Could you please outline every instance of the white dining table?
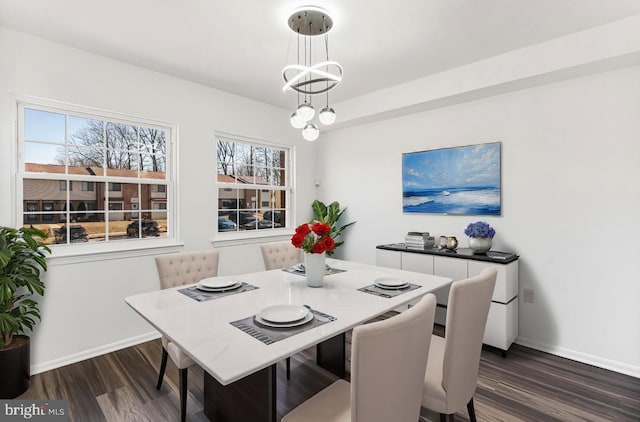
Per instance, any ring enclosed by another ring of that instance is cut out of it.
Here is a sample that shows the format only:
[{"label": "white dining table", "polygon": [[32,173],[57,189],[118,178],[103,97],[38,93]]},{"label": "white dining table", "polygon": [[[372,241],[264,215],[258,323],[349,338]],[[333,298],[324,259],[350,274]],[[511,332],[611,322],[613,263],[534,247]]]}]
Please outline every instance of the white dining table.
[{"label": "white dining table", "polygon": [[[450,278],[327,258],[327,265],[341,272],[325,276],[323,286],[318,288],[308,287],[304,275],[278,270],[265,271],[218,277],[240,281],[256,287],[252,290],[204,301],[198,301],[178,291],[185,286],[133,295],[125,299],[127,304],[161,333],[177,345],[205,371],[205,414],[213,421],[250,420],[275,421],[275,364],[285,358],[314,345],[318,345],[318,363],[340,376],[344,376],[344,334],[349,330],[379,315],[402,306],[452,282]],[[281,304],[304,305],[336,319],[286,338],[267,344],[230,323],[253,316],[266,308]],[[357,290],[373,284],[381,276],[404,280],[420,288],[409,289],[394,297],[385,297]],[[249,410],[253,403],[256,409]]]}]

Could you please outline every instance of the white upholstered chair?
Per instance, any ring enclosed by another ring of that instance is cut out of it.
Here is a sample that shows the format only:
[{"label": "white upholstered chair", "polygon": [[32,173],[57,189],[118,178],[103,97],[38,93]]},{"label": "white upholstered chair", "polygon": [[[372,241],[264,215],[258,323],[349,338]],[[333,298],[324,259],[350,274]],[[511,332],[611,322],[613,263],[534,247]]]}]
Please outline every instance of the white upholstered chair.
[{"label": "white upholstered chair", "polygon": [[[207,251],[175,253],[157,256],[155,260],[161,289],[196,283],[207,277],[213,277],[217,275],[218,269],[219,252],[215,250],[207,250]],[[179,370],[181,422],[186,420],[187,385],[188,368],[195,362],[178,347],[163,335],[162,340],[163,349],[161,365],[157,385],[157,389],[161,388],[167,362],[167,357],[171,357],[171,359]]]},{"label": "white upholstered chair", "polygon": [[440,413],[440,421],[453,420],[453,415],[467,405],[470,421],[476,422],[473,397],[476,387],[483,337],[496,279],[496,269],[486,267],[479,275],[452,283],[448,297],[445,337],[433,336],[425,375],[422,402],[422,407]]},{"label": "white upholstered chair", "polygon": [[272,242],[261,245],[261,251],[264,263],[265,269],[268,270],[290,267],[300,262],[300,250],[293,246],[290,241],[280,241],[276,242]]},{"label": "white upholstered chair", "polygon": [[384,320],[359,326],[353,329],[351,359],[351,383],[340,379],[297,407],[283,418],[281,422],[416,422],[419,418],[423,382],[433,328],[436,300],[434,294],[427,294],[414,306],[400,314]]}]

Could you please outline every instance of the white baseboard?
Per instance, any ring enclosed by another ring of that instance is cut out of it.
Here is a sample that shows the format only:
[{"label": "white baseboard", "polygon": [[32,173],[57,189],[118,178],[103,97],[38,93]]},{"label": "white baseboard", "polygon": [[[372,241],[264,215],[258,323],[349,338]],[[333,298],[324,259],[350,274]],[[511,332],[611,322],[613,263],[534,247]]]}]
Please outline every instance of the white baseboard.
[{"label": "white baseboard", "polygon": [[160,333],[154,330],[144,334],[94,348],[60,358],[34,365],[31,366],[30,370],[32,375],[58,368],[81,361],[136,345],[142,343],[156,339],[161,337]]},{"label": "white baseboard", "polygon": [[597,356],[584,353],[569,349],[542,343],[529,339],[518,337],[515,342],[520,345],[548,353],[565,358],[627,375],[640,379],[640,367],[621,362],[608,359]]}]

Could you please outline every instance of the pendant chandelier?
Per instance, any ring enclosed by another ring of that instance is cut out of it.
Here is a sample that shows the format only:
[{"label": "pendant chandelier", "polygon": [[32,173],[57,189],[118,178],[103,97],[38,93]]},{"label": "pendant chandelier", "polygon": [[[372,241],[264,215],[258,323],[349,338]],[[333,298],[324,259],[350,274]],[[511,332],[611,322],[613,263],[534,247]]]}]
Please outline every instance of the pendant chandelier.
[{"label": "pendant chandelier", "polygon": [[[302,129],[302,135],[305,140],[314,141],[319,137],[319,126],[312,121],[316,114],[312,102],[313,96],[324,94],[326,100],[325,105],[318,114],[318,120],[323,125],[332,125],[336,119],[335,111],[329,105],[329,91],[339,84],[342,79],[343,70],[339,63],[329,60],[328,33],[333,25],[333,21],[326,11],[317,7],[309,6],[295,10],[288,19],[289,28],[297,35],[297,62],[286,66],[281,73],[284,81],[283,92],[292,90],[297,92],[297,107],[290,117],[290,124],[297,129]],[[321,48],[314,51],[314,41],[321,41]],[[314,54],[319,51],[320,61],[314,64]],[[301,95],[304,99],[301,104]],[[322,51],[324,45],[324,56]]]}]

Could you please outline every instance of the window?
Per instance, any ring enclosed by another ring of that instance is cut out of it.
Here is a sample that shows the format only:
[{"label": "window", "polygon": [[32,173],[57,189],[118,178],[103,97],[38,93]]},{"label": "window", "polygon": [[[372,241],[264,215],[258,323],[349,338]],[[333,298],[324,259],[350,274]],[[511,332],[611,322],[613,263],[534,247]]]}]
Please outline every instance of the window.
[{"label": "window", "polygon": [[286,147],[246,140],[234,136],[216,135],[217,147],[218,232],[245,232],[251,230],[273,230],[289,227],[288,218],[293,201],[291,197],[290,148]]},{"label": "window", "polygon": [[36,202],[27,202],[26,204],[25,223],[27,223],[31,224],[37,222],[37,214],[36,214],[39,210],[39,204]]},{"label": "window", "polygon": [[[171,158],[175,129],[172,125],[74,106],[66,106],[42,100],[18,100],[18,139],[19,143],[18,182],[22,189],[18,193],[17,212],[22,224],[36,226],[50,235],[44,242],[50,244],[67,244],[77,241],[77,236],[68,236],[70,231],[76,230],[88,233],[88,243],[112,244],[117,241],[149,237],[130,229],[131,225],[138,226],[140,220],[155,220],[160,231],[151,237],[172,237],[173,222],[169,221],[175,210],[169,194],[175,190],[174,178],[168,167]],[[165,205],[161,210],[157,205],[160,201]],[[87,236],[80,239],[86,245]]]}]

